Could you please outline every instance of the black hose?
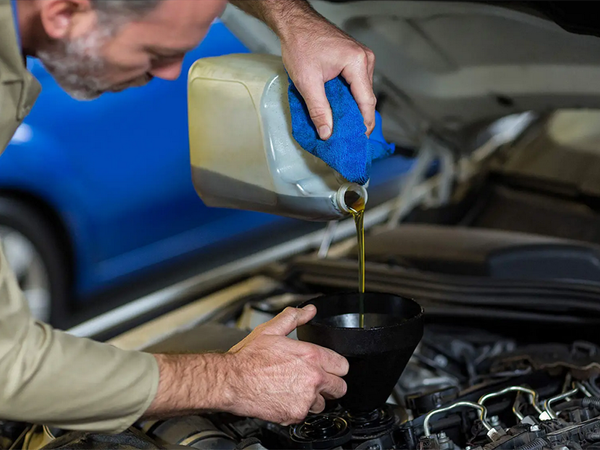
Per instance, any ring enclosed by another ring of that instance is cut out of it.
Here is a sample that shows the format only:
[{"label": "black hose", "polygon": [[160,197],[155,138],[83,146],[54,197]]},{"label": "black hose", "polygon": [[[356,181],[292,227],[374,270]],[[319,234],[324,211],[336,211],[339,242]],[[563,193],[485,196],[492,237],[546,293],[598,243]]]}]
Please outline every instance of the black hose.
[{"label": "black hose", "polygon": [[600,398],[594,397],[587,397],[582,400],[582,407],[585,407],[592,406],[600,410]]},{"label": "black hose", "polygon": [[594,375],[593,377],[589,379],[588,383],[584,383],[587,388],[591,391],[593,395],[597,397],[600,396],[600,389],[598,386],[597,381],[599,377],[598,375]]},{"label": "black hose", "polygon": [[[384,292],[391,292],[390,289],[405,291],[408,297],[423,298],[423,290],[432,301],[436,300],[440,302],[495,306],[510,306],[519,307],[526,305],[525,310],[530,310],[535,302],[536,308],[546,307],[547,312],[556,312],[556,306],[560,306],[560,311],[565,311],[563,299],[568,299],[569,309],[575,309],[585,312],[592,312],[600,313],[600,306],[597,301],[600,290],[597,286],[559,282],[522,282],[489,280],[482,277],[472,277],[431,274],[401,270],[370,261],[367,269],[373,290],[377,284],[383,285]],[[319,262],[298,259],[294,267],[299,270],[301,277],[321,277],[320,281],[314,283],[334,287],[336,283],[346,283],[346,273],[350,267],[354,270],[355,262],[346,260]]]},{"label": "black hose", "polygon": [[592,432],[585,435],[586,440],[593,442],[600,441],[600,433],[596,432]]},{"label": "black hose", "polygon": [[541,450],[545,447],[549,445],[547,441],[541,438],[536,438],[535,440],[529,443],[517,448],[517,450]]},{"label": "black hose", "polygon": [[577,399],[575,400],[571,400],[557,405],[553,408],[557,411],[562,411],[569,408],[578,407],[582,407],[582,401],[581,399]]},{"label": "black hose", "polygon": [[248,448],[257,444],[260,446],[261,442],[258,438],[253,437],[242,440],[239,444],[236,445],[236,450],[243,450]]}]

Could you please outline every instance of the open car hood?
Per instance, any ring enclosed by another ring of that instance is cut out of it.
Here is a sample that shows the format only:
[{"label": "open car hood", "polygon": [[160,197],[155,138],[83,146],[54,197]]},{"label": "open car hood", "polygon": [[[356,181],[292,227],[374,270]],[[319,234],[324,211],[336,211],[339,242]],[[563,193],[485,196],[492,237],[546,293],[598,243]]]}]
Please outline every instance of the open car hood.
[{"label": "open car hood", "polygon": [[[585,13],[590,8],[583,2],[458,2],[361,0],[357,1],[316,0],[311,2],[317,11],[374,51],[377,59],[375,87],[380,99],[379,107],[384,117],[386,138],[417,147],[424,131],[431,131],[441,138],[462,144],[474,129],[507,115],[525,111],[544,111],[562,108],[594,108],[600,106],[600,38],[596,37],[595,15]],[[257,23],[229,9],[223,19],[252,50],[278,53],[278,45],[274,36]]]}]

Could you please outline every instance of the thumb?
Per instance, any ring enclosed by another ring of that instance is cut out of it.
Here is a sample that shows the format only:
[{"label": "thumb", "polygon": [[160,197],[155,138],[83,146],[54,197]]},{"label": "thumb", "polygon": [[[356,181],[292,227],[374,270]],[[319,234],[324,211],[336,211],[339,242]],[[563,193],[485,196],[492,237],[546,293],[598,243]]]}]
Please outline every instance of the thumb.
[{"label": "thumb", "polygon": [[289,307],[274,318],[265,324],[263,331],[266,334],[286,336],[296,329],[297,327],[305,324],[313,318],[316,314],[316,307],[313,305],[308,305],[303,308],[293,308]]},{"label": "thumb", "polygon": [[326,141],[330,137],[333,131],[333,121],[331,107],[327,98],[325,90],[324,80],[314,77],[295,85],[298,91],[302,96],[306,104],[312,121],[321,139]]}]

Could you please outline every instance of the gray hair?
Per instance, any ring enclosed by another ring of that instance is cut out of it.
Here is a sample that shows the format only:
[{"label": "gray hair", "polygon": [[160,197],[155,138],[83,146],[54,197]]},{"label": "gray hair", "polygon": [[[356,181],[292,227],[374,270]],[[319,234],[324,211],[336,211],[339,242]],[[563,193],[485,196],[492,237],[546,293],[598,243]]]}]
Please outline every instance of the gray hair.
[{"label": "gray hair", "polygon": [[93,7],[103,14],[114,17],[116,15],[129,18],[141,16],[151,11],[158,6],[158,4],[163,0],[90,0]]}]

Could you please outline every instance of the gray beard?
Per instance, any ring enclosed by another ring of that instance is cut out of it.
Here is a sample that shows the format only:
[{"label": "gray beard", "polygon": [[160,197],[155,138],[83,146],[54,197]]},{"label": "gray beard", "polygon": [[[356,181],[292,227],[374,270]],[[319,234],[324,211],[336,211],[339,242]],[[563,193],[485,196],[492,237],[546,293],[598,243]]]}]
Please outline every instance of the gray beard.
[{"label": "gray beard", "polygon": [[95,29],[84,36],[68,41],[64,40],[56,41],[46,48],[40,51],[36,55],[47,70],[61,87],[72,97],[78,100],[92,100],[97,98],[105,92],[119,92],[129,87],[142,86],[146,84],[153,78],[149,74],[137,79],[117,85],[111,85],[102,78],[107,75],[108,64],[101,55],[101,48],[114,33],[113,27],[106,26]]},{"label": "gray beard", "polygon": [[93,100],[109,87],[101,80],[100,75],[106,72],[106,63],[100,54],[100,49],[111,34],[111,30],[102,30],[94,29],[86,35],[70,41],[62,40],[54,42],[47,48],[38,52],[37,57],[60,86],[70,95],[79,100]]}]

